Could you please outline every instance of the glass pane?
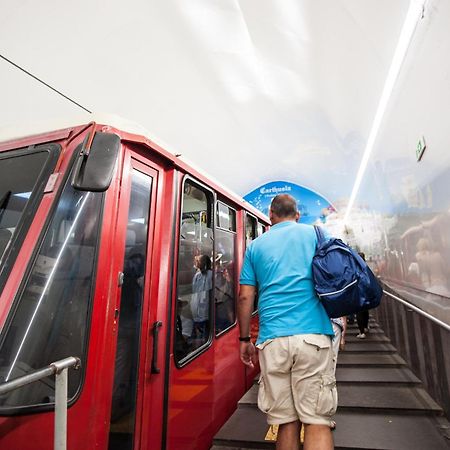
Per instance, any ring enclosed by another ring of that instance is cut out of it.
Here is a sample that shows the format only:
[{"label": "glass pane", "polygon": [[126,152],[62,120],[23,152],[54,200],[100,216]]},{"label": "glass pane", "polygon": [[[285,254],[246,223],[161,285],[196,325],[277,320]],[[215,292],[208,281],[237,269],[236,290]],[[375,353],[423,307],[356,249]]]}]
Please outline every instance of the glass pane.
[{"label": "glass pane", "polygon": [[228,230],[232,231],[236,231],[235,211],[222,203],[218,202],[217,205],[218,227]]},{"label": "glass pane", "polygon": [[256,239],[256,219],[247,214],[246,217],[246,246],[248,246],[252,240]]},{"label": "glass pane", "polygon": [[[256,218],[253,217],[247,214],[246,215],[246,247],[255,239],[260,235],[258,233],[257,235],[258,227],[259,223],[258,225]],[[253,308],[253,312],[257,311],[258,307],[258,295],[256,292]]]},{"label": "glass pane", "polygon": [[[69,398],[74,396],[81,382],[85,359],[89,309],[93,281],[95,276],[95,263],[99,234],[102,194],[98,193],[76,191],[67,182],[40,250],[33,264],[34,265],[11,322],[2,337],[0,351],[0,381],[8,381],[45,366],[60,359],[70,356],[80,357],[82,361],[81,370],[71,372],[69,379]],[[54,377],[50,377],[14,391],[0,398],[0,407],[8,407],[44,404],[54,402]]]},{"label": "glass pane", "polygon": [[49,152],[42,152],[18,155],[17,152],[7,152],[0,156],[0,262],[3,255],[8,247],[29,200],[39,176],[49,156]]},{"label": "glass pane", "polygon": [[235,234],[221,230],[216,230],[216,243],[215,276],[215,316],[216,334],[220,333],[231,326],[235,321],[235,265],[234,261],[235,249]]},{"label": "glass pane", "polygon": [[209,338],[211,326],[210,320],[212,293],[212,268],[211,262],[213,251],[213,235],[211,215],[211,200],[204,191],[187,181],[184,190],[180,234],[177,293],[177,323],[175,349],[175,355],[178,362],[207,342]]},{"label": "glass pane", "polygon": [[122,287],[119,320],[119,327],[116,356],[110,432],[109,449],[121,448],[123,450],[132,449],[135,420],[138,373],[139,349],[145,267],[152,181],[151,177],[133,169],[132,176],[131,189],[123,273],[124,279]]},{"label": "glass pane", "polygon": [[258,221],[257,228],[257,235],[258,237],[262,235],[265,231],[265,227],[260,223]]},{"label": "glass pane", "polygon": [[236,211],[230,208],[229,212],[230,214],[230,224],[228,229],[231,231],[237,232],[236,231]]},{"label": "glass pane", "polygon": [[229,213],[229,208],[223,204],[219,202],[218,202],[217,206],[218,218],[218,226],[225,229],[229,229],[230,220]]}]

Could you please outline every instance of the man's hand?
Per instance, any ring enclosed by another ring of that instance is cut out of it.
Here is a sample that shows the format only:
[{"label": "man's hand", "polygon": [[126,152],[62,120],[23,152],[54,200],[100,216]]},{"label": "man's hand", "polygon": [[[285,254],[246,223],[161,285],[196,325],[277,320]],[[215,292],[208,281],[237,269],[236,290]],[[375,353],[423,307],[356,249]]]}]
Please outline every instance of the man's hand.
[{"label": "man's hand", "polygon": [[253,368],[257,361],[258,360],[257,355],[256,349],[253,343],[251,342],[240,342],[240,358],[242,362],[246,365],[251,368]]}]

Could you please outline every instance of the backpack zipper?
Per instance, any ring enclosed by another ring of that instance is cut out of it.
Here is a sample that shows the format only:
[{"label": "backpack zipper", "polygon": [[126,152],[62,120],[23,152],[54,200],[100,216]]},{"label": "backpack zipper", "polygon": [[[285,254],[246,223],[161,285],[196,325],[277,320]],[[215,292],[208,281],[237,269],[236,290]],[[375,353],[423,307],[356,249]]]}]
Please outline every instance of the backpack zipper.
[{"label": "backpack zipper", "polygon": [[351,286],[358,282],[358,279],[355,280],[347,285],[343,288],[337,291],[327,293],[319,294],[317,295],[320,297],[328,296],[340,293],[342,292]]}]

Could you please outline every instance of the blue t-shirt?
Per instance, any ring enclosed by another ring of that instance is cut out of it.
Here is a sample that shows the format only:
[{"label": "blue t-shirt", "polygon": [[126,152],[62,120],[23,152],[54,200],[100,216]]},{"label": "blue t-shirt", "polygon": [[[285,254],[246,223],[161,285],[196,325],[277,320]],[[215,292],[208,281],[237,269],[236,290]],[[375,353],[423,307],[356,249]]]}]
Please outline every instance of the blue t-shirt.
[{"label": "blue t-shirt", "polygon": [[259,297],[258,309],[259,317],[259,333],[257,344],[261,343],[271,338],[301,334],[321,334],[334,335],[330,320],[314,291],[311,265],[315,250],[317,240],[314,228],[309,225],[301,224],[291,221],[285,221],[272,226],[269,231],[254,240],[246,250],[244,262],[240,278],[240,284],[257,286]]}]

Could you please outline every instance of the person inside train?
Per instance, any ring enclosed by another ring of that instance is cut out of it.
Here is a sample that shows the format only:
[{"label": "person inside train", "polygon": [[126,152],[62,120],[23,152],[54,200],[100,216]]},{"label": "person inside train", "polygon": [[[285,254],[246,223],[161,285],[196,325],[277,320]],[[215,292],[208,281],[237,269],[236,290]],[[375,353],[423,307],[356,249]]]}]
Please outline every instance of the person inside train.
[{"label": "person inside train", "polygon": [[215,318],[216,332],[219,333],[229,327],[234,321],[234,284],[231,275],[233,271],[232,267],[232,263],[225,265],[221,265],[220,257],[216,262],[215,281]]},{"label": "person inside train", "polygon": [[114,422],[125,416],[132,408],[132,400],[137,367],[137,353],[135,350],[139,344],[139,321],[143,292],[143,281],[145,266],[145,262],[144,249],[142,245],[136,245],[130,249],[125,257],[124,264],[124,278],[120,306],[119,329],[117,342],[115,378],[114,383],[111,421]]},{"label": "person inside train", "polygon": [[192,339],[202,345],[208,333],[207,327],[209,319],[209,315],[212,291],[212,279],[211,260],[209,256],[204,254],[197,257],[196,262],[197,271],[194,275],[192,283],[192,295],[190,305],[193,322],[193,330]]}]

